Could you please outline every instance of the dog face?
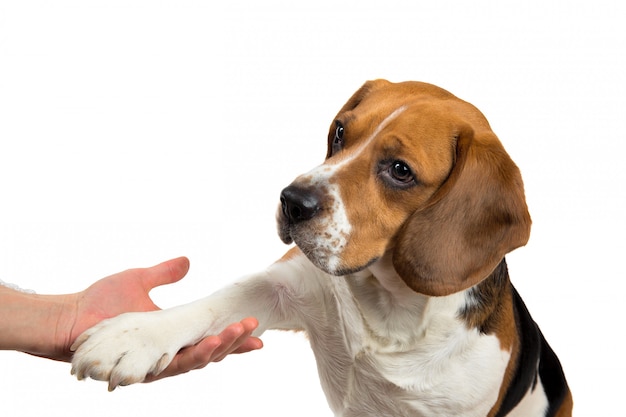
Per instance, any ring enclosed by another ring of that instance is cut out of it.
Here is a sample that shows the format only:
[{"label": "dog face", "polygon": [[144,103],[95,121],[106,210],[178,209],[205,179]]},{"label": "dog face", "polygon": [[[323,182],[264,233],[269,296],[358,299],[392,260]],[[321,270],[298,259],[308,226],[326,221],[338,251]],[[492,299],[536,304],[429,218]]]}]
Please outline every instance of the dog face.
[{"label": "dog face", "polygon": [[329,130],[327,157],[323,164],[298,178],[281,193],[281,205],[278,212],[279,235],[286,244],[294,241],[312,262],[328,274],[343,275],[362,270],[388,252],[392,253],[395,270],[412,289],[430,295],[444,295],[464,289],[479,282],[488,275],[507,252],[525,243],[529,235],[530,220],[524,200],[522,182],[518,171],[491,130],[485,118],[475,107],[432,85],[412,82],[395,84],[379,80],[367,83],[351,97],[334,119]]}]

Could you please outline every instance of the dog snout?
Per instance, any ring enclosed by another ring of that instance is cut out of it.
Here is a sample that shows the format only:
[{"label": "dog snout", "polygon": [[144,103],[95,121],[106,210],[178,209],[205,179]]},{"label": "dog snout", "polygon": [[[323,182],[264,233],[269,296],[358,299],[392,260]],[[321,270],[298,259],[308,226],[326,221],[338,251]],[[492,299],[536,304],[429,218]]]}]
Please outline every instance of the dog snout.
[{"label": "dog snout", "polygon": [[280,199],[282,211],[285,217],[293,224],[308,220],[314,217],[321,207],[320,199],[313,190],[291,185],[285,188],[281,193]]}]

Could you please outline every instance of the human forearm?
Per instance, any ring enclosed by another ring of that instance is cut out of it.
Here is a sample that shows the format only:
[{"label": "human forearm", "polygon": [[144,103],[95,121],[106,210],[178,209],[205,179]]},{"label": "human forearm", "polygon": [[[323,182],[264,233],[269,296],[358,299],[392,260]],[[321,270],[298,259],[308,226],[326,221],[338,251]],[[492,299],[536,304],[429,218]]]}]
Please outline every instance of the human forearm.
[{"label": "human forearm", "polygon": [[[66,295],[42,295],[23,293],[0,285],[0,350],[16,350],[57,360],[69,361],[72,355],[71,346],[81,333],[105,319],[127,312],[159,310],[149,296],[149,292],[155,287],[176,282],[185,275],[189,267],[188,258],[180,257],[149,268],[130,269],[99,280],[82,292]],[[259,323],[255,319],[249,318],[230,325],[220,335],[208,337],[195,346],[186,348],[177,354],[171,364],[161,375],[151,376],[149,381],[175,375],[203,367],[210,362],[217,361],[231,353],[241,353],[261,348],[263,343],[251,335]]]},{"label": "human forearm", "polygon": [[60,342],[59,335],[68,334],[67,329],[72,327],[73,315],[69,313],[75,308],[76,295],[41,295],[24,293],[0,286],[0,350],[16,350],[40,356],[61,360],[70,360],[70,354],[63,348],[68,344]]}]

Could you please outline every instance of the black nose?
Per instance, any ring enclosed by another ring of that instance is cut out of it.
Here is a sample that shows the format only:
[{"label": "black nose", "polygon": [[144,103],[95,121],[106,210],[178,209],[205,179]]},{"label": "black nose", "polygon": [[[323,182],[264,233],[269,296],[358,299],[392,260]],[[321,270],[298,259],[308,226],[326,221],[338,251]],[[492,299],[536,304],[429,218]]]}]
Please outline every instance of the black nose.
[{"label": "black nose", "polygon": [[296,223],[308,220],[314,217],[316,213],[320,210],[320,202],[318,197],[312,190],[302,188],[295,186],[287,186],[281,193],[280,200],[283,214],[293,223]]}]

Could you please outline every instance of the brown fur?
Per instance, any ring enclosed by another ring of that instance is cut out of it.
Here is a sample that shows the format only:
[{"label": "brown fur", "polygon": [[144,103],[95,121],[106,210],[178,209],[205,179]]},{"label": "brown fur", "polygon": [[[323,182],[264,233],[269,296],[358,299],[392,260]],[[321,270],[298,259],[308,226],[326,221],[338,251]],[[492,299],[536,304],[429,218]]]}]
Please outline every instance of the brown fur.
[{"label": "brown fur", "polygon": [[[389,114],[403,104],[406,108],[405,114],[390,123],[383,134],[336,175],[345,201],[357,201],[367,194],[368,205],[350,205],[349,219],[355,228],[342,259],[350,264],[344,268],[359,267],[377,259],[388,249],[394,249],[394,265],[399,274],[412,289],[423,294],[436,296],[450,294],[475,285],[490,274],[506,253],[526,243],[529,237],[531,220],[526,206],[521,175],[482,115],[474,106],[433,85],[415,82],[392,84],[381,79],[367,83],[352,96],[334,119],[345,126],[345,147],[339,155],[332,154],[335,123],[330,126],[327,157],[330,161],[353,154]],[[396,190],[384,186],[371,170],[372,161],[388,155],[406,160],[417,171],[418,185],[410,190]]]},{"label": "brown fur", "polygon": [[519,171],[492,132],[479,133],[470,124],[459,128],[457,143],[457,160],[450,177],[434,198],[432,204],[416,212],[405,224],[404,229],[399,236],[394,258],[394,266],[410,287],[421,293],[436,296],[450,294],[473,286],[490,274],[506,253],[526,243],[529,237],[531,220],[525,203],[523,185]]},{"label": "brown fur", "polygon": [[[393,84],[383,80],[369,81],[353,95],[338,113],[329,130],[326,165],[339,165],[330,182],[339,186],[342,201],[354,202],[344,207],[352,227],[347,244],[342,249],[342,272],[360,269],[390,253],[394,269],[411,290],[430,296],[446,296],[472,287],[478,303],[463,313],[468,326],[498,337],[502,350],[511,353],[510,361],[504,374],[498,398],[488,416],[497,416],[509,391],[518,376],[523,355],[511,285],[503,258],[506,253],[526,244],[530,234],[531,220],[525,201],[523,183],[519,170],[506,152],[482,113],[472,105],[433,85],[415,82]],[[408,188],[389,186],[377,170],[381,162],[389,159],[405,161],[414,171],[417,182]],[[342,145],[337,149],[333,144],[338,124],[344,128]],[[321,210],[331,219],[334,199],[328,198]],[[359,204],[365,198],[368,204]]]},{"label": "brown fur", "polygon": [[570,417],[572,416],[573,408],[573,398],[571,392],[572,391],[568,391],[566,396],[563,402],[557,412],[555,416],[556,417]]}]

